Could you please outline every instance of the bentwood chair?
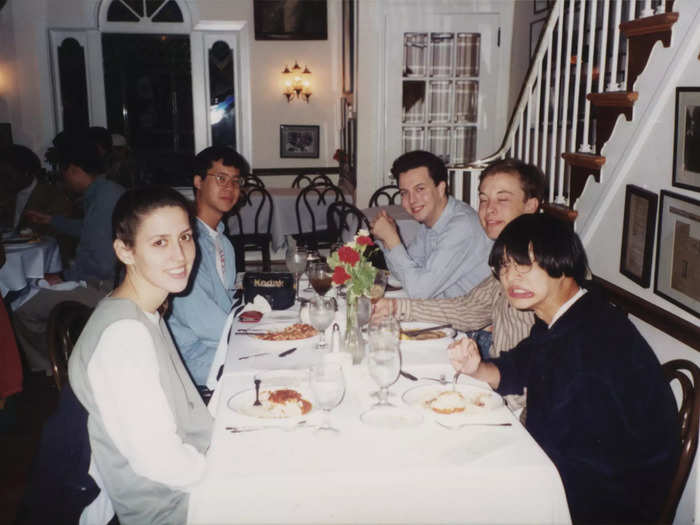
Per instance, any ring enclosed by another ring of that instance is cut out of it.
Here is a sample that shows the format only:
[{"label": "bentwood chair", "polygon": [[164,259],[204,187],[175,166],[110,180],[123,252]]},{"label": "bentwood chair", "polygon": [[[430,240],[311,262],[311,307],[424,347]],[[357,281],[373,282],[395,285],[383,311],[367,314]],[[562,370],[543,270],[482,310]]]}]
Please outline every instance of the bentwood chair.
[{"label": "bentwood chair", "polygon": [[692,467],[698,444],[698,430],[700,422],[700,368],[691,361],[680,359],[666,362],[662,367],[669,382],[677,380],[680,386],[682,397],[679,412],[681,428],[680,438],[682,446],[680,460],[658,522],[665,525],[673,522],[677,507]]},{"label": "bentwood chair", "polygon": [[261,188],[265,188],[265,184],[260,178],[252,174],[250,174],[242,178],[241,183],[241,187],[243,188],[256,187]]},{"label": "bentwood chair", "polygon": [[307,173],[300,173],[294,180],[292,184],[292,188],[301,188],[312,185],[317,184],[329,185],[330,186],[334,185],[330,178],[324,174],[319,174],[315,175]]},{"label": "bentwood chair", "polygon": [[400,204],[401,200],[399,187],[396,185],[387,185],[381,187],[374,192],[369,201],[369,207],[372,207],[384,205],[391,205]]},{"label": "bentwood chair", "polygon": [[48,341],[49,357],[52,367],[54,380],[59,392],[68,380],[68,360],[77,340],[93,310],[93,309],[81,303],[74,301],[65,301],[55,305],[50,314],[48,324]]},{"label": "bentwood chair", "polygon": [[[317,214],[326,214],[328,206],[335,202],[344,202],[345,198],[341,189],[334,185],[314,184],[303,188],[297,197],[295,204],[295,208],[298,230],[299,234],[293,235],[297,243],[313,250],[317,250],[321,248],[329,248],[334,244],[335,234],[327,228],[323,229],[318,227],[318,219]],[[311,230],[304,231],[304,224],[310,224]]]},{"label": "bentwood chair", "polygon": [[[239,198],[239,202],[231,219],[238,224],[238,233],[228,235],[236,251],[236,263],[237,271],[245,271],[245,251],[261,251],[263,266],[263,271],[271,271],[270,245],[272,240],[271,229],[272,218],[274,205],[270,194],[264,187],[250,186],[244,187]],[[255,213],[251,231],[245,231],[241,214],[246,211],[252,214],[254,209]]]},{"label": "bentwood chair", "polygon": [[368,232],[370,228],[368,219],[359,209],[352,204],[342,201],[331,203],[327,210],[327,229],[335,235],[334,243],[338,242],[343,243],[349,241],[361,229],[366,229]]}]

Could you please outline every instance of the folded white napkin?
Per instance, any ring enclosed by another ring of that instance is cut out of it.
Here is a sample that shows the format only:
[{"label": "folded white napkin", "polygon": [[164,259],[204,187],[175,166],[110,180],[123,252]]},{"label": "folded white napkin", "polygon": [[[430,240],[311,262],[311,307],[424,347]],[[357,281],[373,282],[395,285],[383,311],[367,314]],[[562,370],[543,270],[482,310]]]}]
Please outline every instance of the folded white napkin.
[{"label": "folded white napkin", "polygon": [[264,314],[269,313],[273,310],[272,309],[269,303],[265,298],[260,295],[256,295],[252,303],[247,303],[240,313],[247,311],[258,311]]},{"label": "folded white napkin", "polygon": [[63,281],[59,283],[52,285],[45,279],[40,279],[37,284],[40,288],[50,289],[57,291],[69,291],[75,289],[79,287],[87,287],[87,283],[84,281]]}]

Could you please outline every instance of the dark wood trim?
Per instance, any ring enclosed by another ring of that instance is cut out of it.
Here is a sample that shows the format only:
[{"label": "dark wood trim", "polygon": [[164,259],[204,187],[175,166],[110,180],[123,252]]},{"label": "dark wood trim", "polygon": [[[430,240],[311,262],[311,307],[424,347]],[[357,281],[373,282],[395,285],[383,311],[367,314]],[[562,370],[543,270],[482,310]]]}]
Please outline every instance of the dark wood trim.
[{"label": "dark wood trim", "polygon": [[594,275],[593,280],[605,289],[612,303],[616,305],[629,315],[633,315],[672,337],[696,350],[700,351],[700,327],[677,316],[635,295],[630,292]]},{"label": "dark wood trim", "polygon": [[679,16],[677,12],[668,12],[661,14],[629,21],[621,23],[619,27],[624,35],[629,38],[631,36],[638,36],[664,32],[670,30],[677,20]]},{"label": "dark wood trim", "polygon": [[577,218],[578,212],[560,204],[548,203],[543,203],[542,208],[543,212],[556,218],[563,221],[573,224]]},{"label": "dark wood trim", "polygon": [[631,108],[636,100],[638,99],[638,92],[618,91],[616,92],[592,93],[587,94],[587,99],[594,105],[600,107],[610,107]]},{"label": "dark wood trim", "polygon": [[252,170],[253,175],[258,176],[279,176],[298,175],[303,173],[312,174],[339,174],[340,170],[339,167],[299,167],[295,168],[257,168]]},{"label": "dark wood trim", "polygon": [[568,152],[566,153],[562,153],[561,157],[571,166],[575,166],[592,170],[599,170],[605,163],[606,159],[605,157],[587,153],[572,153]]}]

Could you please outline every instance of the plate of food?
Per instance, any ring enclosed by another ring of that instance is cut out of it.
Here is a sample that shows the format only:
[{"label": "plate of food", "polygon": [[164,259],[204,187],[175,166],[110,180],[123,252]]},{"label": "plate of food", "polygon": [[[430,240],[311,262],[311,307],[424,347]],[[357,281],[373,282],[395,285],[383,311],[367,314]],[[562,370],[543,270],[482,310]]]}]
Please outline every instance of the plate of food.
[{"label": "plate of food", "polygon": [[291,387],[271,386],[267,387],[261,386],[259,395],[260,405],[254,405],[255,399],[255,390],[251,389],[240,392],[230,397],[227,404],[230,409],[239,414],[260,419],[280,419],[291,420],[305,416],[314,409],[312,398],[307,390],[298,386]]},{"label": "plate of food", "polygon": [[463,416],[467,417],[487,415],[492,411],[503,406],[503,400],[500,395],[492,391],[472,385],[456,385],[454,389],[452,385],[426,384],[414,387],[404,392],[402,398],[405,403],[411,406],[422,409],[437,416]]},{"label": "plate of food", "polygon": [[253,328],[240,328],[236,333],[239,335],[246,335],[255,340],[256,346],[263,346],[267,349],[273,350],[278,348],[283,349],[288,348],[295,345],[299,346],[316,342],[319,336],[319,332],[309,324],[299,322],[295,323],[283,323],[267,324]]},{"label": "plate of food", "polygon": [[425,330],[437,325],[440,323],[412,322],[402,322],[400,340],[402,349],[416,349],[429,344],[434,344],[447,346],[452,341],[456,331],[452,328],[440,328],[433,330],[427,330],[413,336],[410,332],[414,330]]}]

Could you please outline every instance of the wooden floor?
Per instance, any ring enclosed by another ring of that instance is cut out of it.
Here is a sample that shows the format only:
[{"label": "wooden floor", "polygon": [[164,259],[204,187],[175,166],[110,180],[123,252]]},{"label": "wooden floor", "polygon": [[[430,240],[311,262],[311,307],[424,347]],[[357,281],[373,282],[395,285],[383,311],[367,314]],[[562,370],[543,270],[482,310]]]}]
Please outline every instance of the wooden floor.
[{"label": "wooden floor", "polygon": [[23,391],[11,397],[8,402],[15,405],[0,411],[0,524],[12,524],[15,520],[21,499],[23,495],[44,422],[55,408],[58,398],[58,392],[52,378],[41,373],[25,374]]}]

